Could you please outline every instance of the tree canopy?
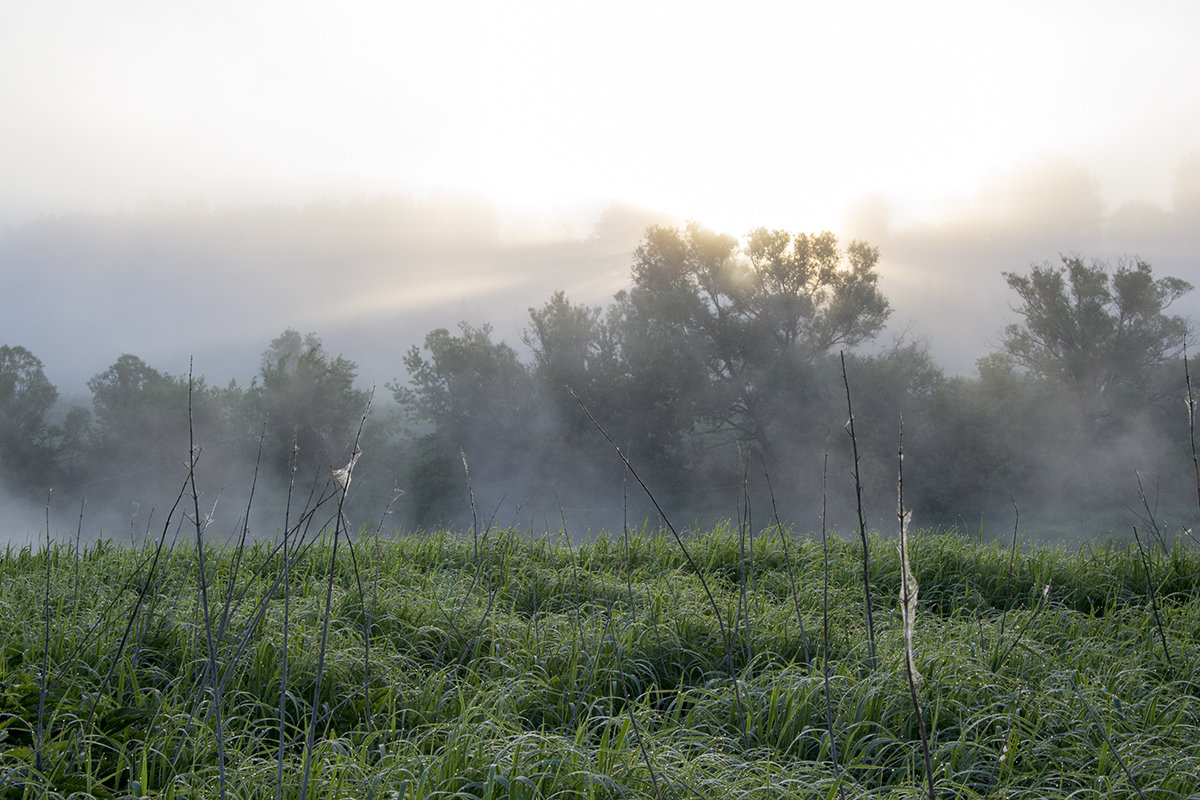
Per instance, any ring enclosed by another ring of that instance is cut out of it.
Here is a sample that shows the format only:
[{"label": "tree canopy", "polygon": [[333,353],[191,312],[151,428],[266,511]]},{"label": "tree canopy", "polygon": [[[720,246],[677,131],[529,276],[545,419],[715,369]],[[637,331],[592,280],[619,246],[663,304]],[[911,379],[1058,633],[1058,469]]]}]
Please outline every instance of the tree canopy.
[{"label": "tree canopy", "polygon": [[[631,260],[629,285],[605,307],[573,303],[562,290],[530,309],[520,351],[499,338],[488,323],[436,329],[395,357],[408,379],[387,384],[399,409],[378,408],[364,429],[353,500],[370,514],[404,490],[398,509],[409,525],[463,524],[467,509],[496,515],[529,507],[531,516],[570,519],[564,508],[584,509],[590,522],[613,529],[612,502],[632,521],[657,513],[628,492],[625,470],[591,425],[598,421],[665,505],[695,519],[726,519],[734,507],[749,515],[748,471],[768,472],[783,517],[807,520],[828,501],[831,519],[857,525],[853,486],[820,480],[823,462],[831,476],[854,469],[848,437],[837,435],[847,416],[841,354],[853,389],[858,450],[869,521],[895,521],[894,487],[897,415],[905,420],[907,501],[928,525],[1000,516],[1010,525],[1011,502],[1020,501],[1022,516],[1086,513],[1126,506],[1135,476],[1144,476],[1166,495],[1192,479],[1180,357],[1190,323],[1169,308],[1193,287],[1178,278],[1157,276],[1146,262],[1092,263],[1073,256],[1006,275],[1016,315],[995,352],[979,361],[976,375],[946,377],[923,342],[902,337],[887,347],[874,343],[891,311],[879,286],[878,251],[861,241],[842,246],[832,233],[796,234],[759,227],[740,240],[696,225],[649,228]],[[0,475],[8,489],[81,488],[101,483],[113,509],[128,509],[178,491],[191,446],[204,451],[197,470],[236,488],[262,477],[279,490],[293,478],[293,440],[299,445],[300,480],[316,487],[347,459],[367,398],[353,361],[327,353],[318,335],[287,329],[269,343],[249,387],[210,388],[201,376],[174,376],[126,353],[89,381],[91,409],[65,407],[35,356],[20,346],[0,346]],[[464,460],[469,461],[474,493],[468,496]],[[587,414],[566,389],[569,384],[586,404]]]},{"label": "tree canopy", "polygon": [[713,428],[728,428],[770,452],[772,423],[782,412],[778,400],[803,389],[804,375],[814,359],[840,347],[853,347],[878,335],[891,311],[878,285],[878,250],[856,240],[843,250],[832,232],[811,235],[759,228],[748,234],[745,244],[691,222],[685,229],[652,227],[634,256],[631,288],[616,298],[625,323],[623,344],[631,373],[658,393],[657,405],[677,404]]},{"label": "tree canopy", "polygon": [[271,432],[270,458],[279,469],[286,469],[294,443],[299,449],[299,457],[306,463],[325,467],[333,463],[342,464],[348,457],[355,423],[363,412],[367,401],[367,392],[354,386],[357,364],[341,356],[332,357],[326,354],[321,340],[314,332],[303,336],[294,329],[287,329],[272,341],[263,354],[259,374],[249,393],[257,412],[256,421],[267,420]]},{"label": "tree canopy", "polygon": [[1089,419],[1095,424],[1125,409],[1144,396],[1151,371],[1181,354],[1190,326],[1186,319],[1166,313],[1173,302],[1194,288],[1188,282],[1173,277],[1155,278],[1151,266],[1142,260],[1118,264],[1115,269],[1103,262],[1086,263],[1079,256],[1063,256],[1060,264],[1034,265],[1028,275],[1005,273],[1006,280],[1019,299],[1016,309],[1022,320],[1006,327],[1001,349],[1015,363],[1040,378],[1056,382],[1079,395]]},{"label": "tree canopy", "polygon": [[51,455],[49,439],[51,431],[46,422],[46,415],[57,399],[59,393],[44,374],[42,362],[23,346],[0,346],[0,468],[10,479],[19,475],[20,482],[27,485],[39,482],[43,479]]}]

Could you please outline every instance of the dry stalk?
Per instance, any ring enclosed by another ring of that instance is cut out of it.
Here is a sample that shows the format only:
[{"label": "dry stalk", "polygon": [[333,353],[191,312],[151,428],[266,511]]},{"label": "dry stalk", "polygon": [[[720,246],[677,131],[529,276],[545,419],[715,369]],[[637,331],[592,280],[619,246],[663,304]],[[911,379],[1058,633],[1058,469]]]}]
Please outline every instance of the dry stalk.
[{"label": "dry stalk", "polygon": [[1195,431],[1196,399],[1193,393],[1190,378],[1186,343],[1185,341],[1183,352],[1184,367],[1186,388],[1186,400],[1188,412],[1189,435],[1192,457],[1195,473],[1195,479],[1197,491],[1197,501],[1200,506],[1200,457],[1197,452]]},{"label": "dry stalk", "polygon": [[1151,603],[1152,612],[1167,663],[1173,668],[1174,666],[1167,643],[1164,628],[1158,609],[1154,585],[1147,556],[1136,527],[1133,527],[1133,533],[1143,567]]},{"label": "dry stalk", "polygon": [[770,497],[775,524],[779,535],[790,586],[794,609],[796,613],[804,658],[806,662],[811,662],[810,650],[805,627],[799,603],[798,592],[789,546],[789,536],[780,519],[773,488],[763,455],[759,453],[760,461]]},{"label": "dry stalk", "polygon": [[289,534],[291,509],[295,478],[297,470],[299,449],[296,430],[293,429],[292,448],[288,489],[284,515],[285,519],[282,548],[283,610],[283,637],[281,655],[281,684],[279,700],[279,738],[276,771],[276,787],[275,800],[282,800],[283,773],[286,749],[286,699],[288,695],[288,659],[290,628],[290,569]]},{"label": "dry stalk", "polygon": [[686,561],[700,583],[719,627],[723,643],[727,672],[733,684],[743,742],[748,748],[749,744],[745,707],[741,694],[741,688],[734,669],[732,654],[733,648],[731,635],[723,614],[702,571],[691,555],[683,539],[669,519],[648,486],[636,471],[628,458],[591,413],[580,397],[570,386],[566,386],[567,391],[574,397],[588,419],[613,449],[628,471],[641,487],[654,507],[663,523],[671,533]]},{"label": "dry stalk", "polygon": [[[300,800],[306,800],[311,774],[311,762],[317,724],[320,696],[323,681],[325,660],[327,653],[328,633],[332,610],[333,587],[336,575],[337,552],[341,533],[347,526],[344,511],[345,498],[352,481],[353,470],[361,454],[360,442],[366,419],[369,414],[374,389],[368,400],[354,439],[351,458],[345,468],[331,470],[331,480],[337,492],[337,509],[325,601],[309,725],[304,753],[303,775],[300,792]],[[348,543],[350,539],[349,531],[345,530]],[[359,585],[361,603],[362,597],[360,580]],[[368,723],[370,714],[368,705]]]},{"label": "dry stalk", "polygon": [[829,574],[830,570],[828,540],[826,519],[827,507],[827,487],[828,465],[830,430],[827,431],[822,480],[821,536],[823,556],[823,588],[822,611],[823,633],[823,683],[825,698],[826,721],[829,737],[831,758],[840,799],[845,800],[845,790],[842,784],[833,718],[831,693],[829,660],[830,655],[829,606]]},{"label": "dry stalk", "polygon": [[[744,638],[746,663],[749,667],[753,662],[752,634],[748,593],[750,580],[748,572],[752,572],[753,541],[751,507],[748,486],[748,452],[745,457],[739,457],[740,487],[741,491],[739,503],[741,510],[739,517],[739,615]],[[746,548],[749,535],[749,552]]]},{"label": "dry stalk", "polygon": [[188,404],[189,447],[188,483],[191,491],[193,510],[193,523],[195,528],[198,566],[198,580],[208,653],[207,680],[211,681],[212,703],[216,731],[219,795],[223,799],[226,795],[226,773],[223,722],[221,714],[221,692],[218,678],[217,655],[209,604],[204,552],[203,534],[211,520],[211,514],[202,517],[199,508],[199,492],[196,485],[195,474],[200,451],[195,442],[193,406],[193,380],[191,366],[189,367]]},{"label": "dry stalk", "polygon": [[44,556],[46,564],[44,594],[44,636],[39,691],[35,737],[35,770],[41,775],[44,770],[44,754],[43,750],[45,725],[44,725],[49,665],[49,655],[51,624],[51,547],[50,520],[49,520],[52,489],[48,494],[45,508],[46,542]]},{"label": "dry stalk", "polygon": [[1110,751],[1119,765],[1126,775],[1135,792],[1144,800],[1148,799],[1137,783],[1132,772],[1131,772],[1095,711],[1075,682],[1074,670],[1068,674],[1068,679],[1073,690],[1082,703],[1108,745]]},{"label": "dry stalk", "polygon": [[873,671],[876,667],[876,648],[871,595],[870,572],[869,540],[863,507],[860,467],[860,459],[854,425],[854,416],[849,383],[845,363],[844,353],[840,353],[843,380],[846,393],[848,416],[846,427],[852,443],[853,461],[859,532],[862,550],[862,571],[864,590],[864,614],[867,636],[869,668]]},{"label": "dry stalk", "polygon": [[1010,555],[1005,584],[1005,606],[1002,611],[995,653],[999,654],[998,649],[1002,644],[1005,631],[1008,605],[1011,599],[1011,581],[1014,569],[1017,546],[1017,538],[1019,526],[1019,508],[1014,498],[1010,494],[1010,500],[1014,509],[1014,524],[1012,540],[1010,547]]},{"label": "dry stalk", "polygon": [[928,734],[925,725],[917,691],[917,684],[921,678],[914,663],[913,641],[918,595],[918,586],[911,569],[908,545],[908,528],[912,512],[905,509],[903,490],[903,419],[899,417],[898,473],[897,488],[898,501],[897,512],[900,534],[901,578],[900,599],[904,641],[905,669],[910,696],[918,726],[926,772],[928,797],[932,800],[936,800],[933,768]]}]

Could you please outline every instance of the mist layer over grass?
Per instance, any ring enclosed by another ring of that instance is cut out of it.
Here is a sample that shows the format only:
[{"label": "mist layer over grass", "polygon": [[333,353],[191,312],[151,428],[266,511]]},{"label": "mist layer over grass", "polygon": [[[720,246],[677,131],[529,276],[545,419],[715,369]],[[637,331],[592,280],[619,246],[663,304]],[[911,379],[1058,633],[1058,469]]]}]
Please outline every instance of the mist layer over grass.
[{"label": "mist layer over grass", "polygon": [[[688,536],[688,555],[663,532],[645,531],[577,542],[505,531],[462,537],[444,533],[375,538],[325,535],[283,548],[269,542],[205,547],[202,572],[194,544],[7,549],[0,560],[0,792],[5,797],[354,797],[403,798],[914,797],[924,795],[927,778],[904,672],[900,558],[892,542],[870,541],[879,666],[869,668],[862,614],[861,552],[856,542],[830,540],[827,573],[820,539],[740,525]],[[937,795],[947,797],[1190,797],[1200,788],[1200,551],[1179,544],[1147,543],[1144,550],[1101,545],[1080,550],[1008,549],[949,534],[915,533],[909,553],[921,596],[913,641]]]}]

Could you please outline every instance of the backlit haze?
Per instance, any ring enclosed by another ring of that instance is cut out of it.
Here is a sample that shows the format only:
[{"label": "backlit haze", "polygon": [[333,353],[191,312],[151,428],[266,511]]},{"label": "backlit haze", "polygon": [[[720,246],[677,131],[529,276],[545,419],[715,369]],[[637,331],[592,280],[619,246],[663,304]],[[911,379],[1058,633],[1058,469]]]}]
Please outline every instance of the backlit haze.
[{"label": "backlit haze", "polygon": [[739,236],[759,225],[864,238],[882,249],[882,284],[895,309],[891,333],[923,337],[947,371],[968,373],[1012,317],[1001,274],[1072,251],[1101,258],[1140,255],[1157,269],[1200,284],[1200,49],[1200,5],[1190,2],[827,3],[569,2],[80,2],[0,0],[0,266],[11,291],[0,326],[1,342],[30,348],[63,392],[76,391],[125,351],[175,375],[186,371],[190,355],[212,380],[248,382],[268,341],[286,327],[319,333],[330,351],[358,361],[363,383],[404,377],[399,355],[432,327],[492,321],[498,336],[518,345],[526,309],[563,287],[574,300],[603,304],[622,285],[644,224],[693,220]]}]

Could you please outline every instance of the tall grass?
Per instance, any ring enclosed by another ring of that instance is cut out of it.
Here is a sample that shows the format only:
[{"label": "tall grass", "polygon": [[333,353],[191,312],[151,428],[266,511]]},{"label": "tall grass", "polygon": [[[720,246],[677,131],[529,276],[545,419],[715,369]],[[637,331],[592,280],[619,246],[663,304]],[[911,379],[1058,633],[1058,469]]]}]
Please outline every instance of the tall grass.
[{"label": "tall grass", "polygon": [[[0,562],[0,797],[206,797],[220,793],[224,747],[226,792],[240,798],[301,797],[307,736],[314,730],[307,794],[314,797],[648,797],[914,796],[925,792],[920,735],[905,685],[903,624],[896,603],[904,572],[899,552],[874,538],[876,607],[894,609],[879,616],[878,669],[869,669],[859,606],[858,546],[833,536],[822,543],[787,531],[787,553],[778,537],[757,536],[746,564],[756,647],[726,647],[721,630],[739,614],[741,534],[734,526],[692,536],[686,560],[667,531],[632,530],[624,540],[599,538],[573,546],[503,530],[475,542],[444,532],[373,540],[377,608],[366,625],[361,585],[347,559],[335,558],[332,530],[286,552],[273,541],[205,547],[211,603],[225,603],[235,563],[244,569],[224,640],[213,639],[219,673],[211,679],[193,545],[166,546],[152,571],[157,543],[125,548],[98,541],[79,554],[79,582],[72,580],[70,545],[6,550]],[[1149,619],[1144,565],[1136,549],[1105,545],[1074,552],[1034,549],[1018,553],[953,534],[912,533],[910,558],[925,610],[915,638],[939,797],[1190,797],[1200,790],[1200,553],[1181,544],[1150,565],[1175,666],[1168,665]],[[1024,635],[999,663],[974,643],[998,635],[1002,615]],[[829,630],[810,659],[794,621],[796,599],[811,624],[827,618]],[[35,746],[38,700],[45,701],[45,737]],[[46,643],[43,623],[47,586],[52,634]],[[38,690],[45,657],[50,689]],[[829,602],[821,600],[827,553]],[[370,664],[362,658],[367,635],[372,641]]]},{"label": "tall grass", "polygon": [[[293,505],[296,453],[282,526],[276,538],[254,538],[245,524],[233,544],[208,542],[196,477],[201,454],[192,439],[186,478],[157,538],[128,545],[55,543],[3,551],[0,575],[0,798],[479,798],[721,798],[836,797],[1175,798],[1200,796],[1200,549],[1181,537],[1170,542],[1146,503],[1156,549],[1096,542],[1076,551],[1019,547],[1017,522],[1008,548],[951,532],[913,532],[904,500],[902,427],[898,451],[896,548],[859,523],[856,543],[821,526],[820,539],[774,524],[757,537],[746,484],[750,457],[743,458],[738,519],[729,525],[686,534],[673,527],[627,458],[597,423],[627,472],[650,496],[664,525],[571,543],[564,513],[558,536],[480,526],[463,453],[474,523],[469,537],[443,531],[390,536],[351,527],[343,511],[360,449]],[[856,444],[848,378],[844,370],[851,442]],[[372,557],[369,603],[360,560]],[[805,634],[820,619],[820,645]],[[914,625],[919,584],[922,625]],[[179,538],[185,520],[195,537]]]}]

